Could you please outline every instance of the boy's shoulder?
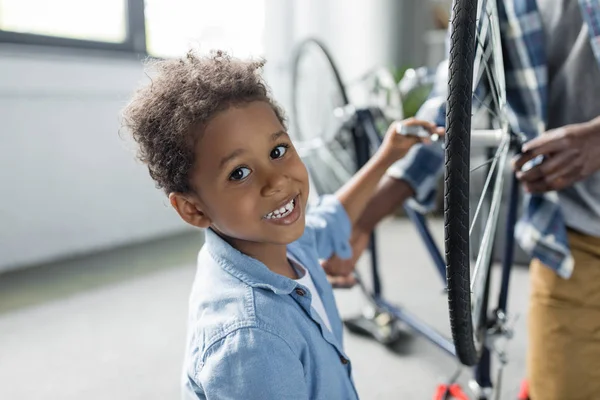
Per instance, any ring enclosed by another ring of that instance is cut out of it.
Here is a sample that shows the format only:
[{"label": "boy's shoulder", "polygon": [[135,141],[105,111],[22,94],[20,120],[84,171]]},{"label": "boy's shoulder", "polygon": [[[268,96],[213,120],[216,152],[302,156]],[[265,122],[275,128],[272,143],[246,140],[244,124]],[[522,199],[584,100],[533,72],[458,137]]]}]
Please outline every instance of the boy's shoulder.
[{"label": "boy's shoulder", "polygon": [[190,296],[189,307],[188,325],[189,335],[188,351],[195,352],[202,358],[206,351],[233,333],[242,334],[246,331],[256,329],[268,332],[276,336],[287,337],[290,323],[295,317],[296,310],[289,296],[283,296],[263,285],[253,286],[221,266],[222,260],[215,259],[206,244],[199,253],[197,273]]}]

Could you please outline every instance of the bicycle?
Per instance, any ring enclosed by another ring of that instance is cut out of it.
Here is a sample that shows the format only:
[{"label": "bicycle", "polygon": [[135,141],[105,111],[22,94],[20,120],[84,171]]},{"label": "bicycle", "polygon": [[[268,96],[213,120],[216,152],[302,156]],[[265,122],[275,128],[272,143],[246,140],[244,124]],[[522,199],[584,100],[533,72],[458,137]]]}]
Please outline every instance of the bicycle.
[{"label": "bicycle", "polygon": [[[370,240],[371,269],[373,286],[370,290],[357,275],[359,286],[376,311],[344,322],[351,331],[368,333],[381,343],[388,344],[395,340],[395,322],[401,321],[466,366],[474,366],[474,390],[479,399],[499,398],[502,369],[507,360],[498,339],[511,338],[512,332],[506,310],[514,248],[514,236],[519,192],[516,177],[512,175],[503,253],[501,282],[496,305],[492,309],[490,289],[493,246],[504,183],[504,170],[509,152],[519,150],[524,138],[510,129],[504,81],[502,52],[496,0],[454,0],[451,24],[452,32],[450,46],[445,155],[444,202],[445,258],[441,253],[432,238],[424,215],[405,205],[406,214],[415,225],[447,289],[452,340],[448,339],[415,316],[385,300],[381,290],[375,235]],[[365,163],[381,141],[380,121],[386,119],[385,104],[357,109],[350,104],[340,75],[327,49],[318,40],[308,39],[298,45],[294,58],[293,81],[293,104],[295,135],[319,193],[331,193]],[[315,99],[329,101],[326,106],[303,98],[307,83],[302,68],[309,56],[315,57],[324,69],[320,72],[314,59],[308,66],[321,73]],[[485,173],[485,182],[475,210],[469,208],[469,184],[477,170]],[[312,128],[306,124],[316,122],[302,109],[307,103],[318,109],[329,123]],[[470,167],[470,157],[476,147],[486,148],[491,153],[487,160],[474,168]],[[483,234],[479,249],[472,248],[471,236],[477,223]],[[490,366],[492,354],[498,356],[500,367],[496,379],[492,383]],[[333,96],[326,96],[326,89],[332,89]],[[328,80],[329,87],[325,86],[323,79]]]}]

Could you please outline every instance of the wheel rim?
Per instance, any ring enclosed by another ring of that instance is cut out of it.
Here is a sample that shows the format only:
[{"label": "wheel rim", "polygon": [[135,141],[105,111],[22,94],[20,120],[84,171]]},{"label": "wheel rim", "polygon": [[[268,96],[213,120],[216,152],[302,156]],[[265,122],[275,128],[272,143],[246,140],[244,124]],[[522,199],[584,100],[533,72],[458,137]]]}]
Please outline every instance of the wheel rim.
[{"label": "wheel rim", "polygon": [[[487,312],[483,307],[488,302],[484,299],[486,283],[489,274],[495,235],[501,204],[504,182],[505,171],[511,139],[507,114],[506,92],[499,24],[497,17],[498,13],[495,0],[479,0],[478,5],[478,24],[476,34],[476,48],[473,79],[473,105],[476,110],[475,116],[482,112],[489,117],[489,127],[497,132],[498,145],[491,158],[470,169],[474,174],[485,163],[487,175],[475,209],[472,213],[469,229],[469,241],[472,242],[475,226],[479,222],[482,233],[479,250],[474,264],[471,269],[472,316],[474,329],[474,340],[477,350],[481,351],[487,327]],[[472,148],[477,145],[477,129],[472,134]],[[487,196],[488,204],[487,213],[481,211]],[[482,84],[488,91],[481,92]]]}]

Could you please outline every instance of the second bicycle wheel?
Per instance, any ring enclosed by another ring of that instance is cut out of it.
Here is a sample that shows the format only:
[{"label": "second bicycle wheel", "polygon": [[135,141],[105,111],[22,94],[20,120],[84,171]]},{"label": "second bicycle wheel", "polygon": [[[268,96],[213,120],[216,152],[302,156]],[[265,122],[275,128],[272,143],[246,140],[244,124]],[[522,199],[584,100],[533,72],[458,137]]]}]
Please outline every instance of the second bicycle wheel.
[{"label": "second bicycle wheel", "polygon": [[[500,210],[506,164],[511,138],[508,121],[501,41],[496,0],[454,0],[452,14],[448,88],[444,208],[448,295],[451,329],[458,358],[465,365],[474,365],[479,361],[485,341],[488,327],[488,294],[494,239]],[[480,236],[478,250],[473,244],[474,231]],[[476,179],[480,180],[481,191],[477,190]]]},{"label": "second bicycle wheel", "polygon": [[292,135],[295,145],[308,168],[312,182],[318,194],[328,194],[334,192],[352,177],[357,168],[353,131],[349,123],[354,114],[339,72],[328,50],[319,40],[309,38],[298,44],[294,53],[292,72],[292,91],[293,128]]}]

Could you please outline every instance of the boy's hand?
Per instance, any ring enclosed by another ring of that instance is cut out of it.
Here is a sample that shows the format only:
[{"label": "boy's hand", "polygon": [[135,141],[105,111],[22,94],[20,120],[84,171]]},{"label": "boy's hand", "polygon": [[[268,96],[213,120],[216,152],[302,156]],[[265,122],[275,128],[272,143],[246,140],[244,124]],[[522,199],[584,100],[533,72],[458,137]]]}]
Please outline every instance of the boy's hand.
[{"label": "boy's hand", "polygon": [[403,127],[421,127],[431,135],[437,134],[441,136],[445,132],[444,128],[439,128],[434,124],[426,121],[410,118],[399,122],[395,122],[391,124],[387,131],[382,144],[378,152],[380,157],[388,162],[392,163],[404,157],[415,143],[427,143],[431,141],[430,136],[422,136],[403,133],[399,131]]},{"label": "boy's hand", "polygon": [[321,264],[331,285],[335,288],[348,288],[353,286],[356,282],[353,273],[356,267],[356,263],[368,245],[370,238],[370,233],[354,228],[350,239],[350,243],[353,253],[351,258],[347,259],[341,259],[335,255],[326,260],[322,260]]}]

